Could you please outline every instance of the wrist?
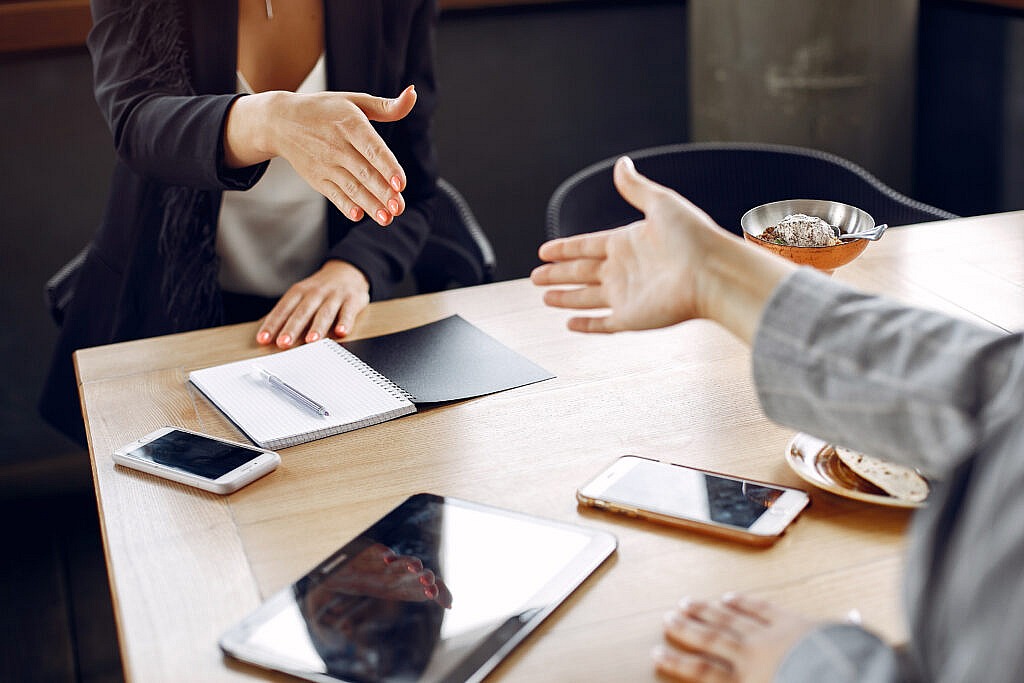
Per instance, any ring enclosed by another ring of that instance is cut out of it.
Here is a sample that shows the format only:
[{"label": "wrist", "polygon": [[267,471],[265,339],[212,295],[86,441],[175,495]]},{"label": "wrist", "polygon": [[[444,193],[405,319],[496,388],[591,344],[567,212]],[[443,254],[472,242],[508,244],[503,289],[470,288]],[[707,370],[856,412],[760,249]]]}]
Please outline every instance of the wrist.
[{"label": "wrist", "polygon": [[728,291],[732,278],[730,274],[732,268],[731,263],[735,259],[734,246],[730,236],[716,230],[705,234],[704,254],[696,261],[702,265],[695,271],[694,284],[694,304],[696,317],[721,322],[723,303],[728,300]]},{"label": "wrist", "polygon": [[276,127],[272,123],[285,102],[287,93],[272,91],[242,96],[235,101],[228,114],[225,126],[225,160],[230,167],[239,168],[264,162],[278,155],[275,133]]},{"label": "wrist", "polygon": [[361,290],[365,292],[369,292],[370,286],[368,278],[362,270],[349,262],[338,259],[328,259],[320,269],[344,280],[352,287]]},{"label": "wrist", "polygon": [[791,263],[747,244],[742,239],[730,234],[718,234],[708,251],[695,285],[697,292],[697,311],[700,316],[718,322],[747,344],[751,344],[765,306],[773,291],[796,267]]}]

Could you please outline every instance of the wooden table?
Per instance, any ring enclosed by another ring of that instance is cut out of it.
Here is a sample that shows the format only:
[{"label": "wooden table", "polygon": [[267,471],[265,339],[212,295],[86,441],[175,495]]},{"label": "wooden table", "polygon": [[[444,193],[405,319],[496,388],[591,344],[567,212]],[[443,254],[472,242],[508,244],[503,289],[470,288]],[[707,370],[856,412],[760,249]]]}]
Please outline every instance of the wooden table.
[{"label": "wooden table", "polygon": [[[713,596],[734,588],[778,600],[816,617],[837,618],[856,607],[867,625],[894,642],[905,636],[898,588],[908,513],[812,491],[813,504],[775,547],[759,550],[576,507],[574,488],[623,453],[635,453],[807,489],[787,466],[782,455],[793,430],[769,423],[758,406],[749,375],[750,353],[722,329],[703,320],[655,332],[586,337],[565,331],[566,313],[543,307],[540,293],[526,279],[372,304],[359,319],[358,334],[372,337],[457,313],[556,374],[553,380],[412,415],[377,426],[284,450],[278,471],[226,498],[112,466],[111,450],[162,425],[176,425],[230,438],[242,437],[185,379],[194,368],[267,353],[253,343],[254,323],[82,350],[76,356],[126,677],[143,681],[291,679],[224,659],[217,646],[218,635],[413,492],[428,491],[606,529],[619,537],[619,550],[494,672],[493,681],[653,680],[648,652],[661,638],[661,615],[683,595]],[[835,277],[858,286],[1009,330],[1024,327],[1024,211],[893,229]]]}]

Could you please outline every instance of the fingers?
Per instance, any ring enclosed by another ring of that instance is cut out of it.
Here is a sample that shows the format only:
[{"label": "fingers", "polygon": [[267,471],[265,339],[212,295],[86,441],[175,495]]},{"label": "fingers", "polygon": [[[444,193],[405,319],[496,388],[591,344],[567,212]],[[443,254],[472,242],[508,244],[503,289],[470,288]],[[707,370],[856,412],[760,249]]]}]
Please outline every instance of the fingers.
[{"label": "fingers", "polygon": [[402,195],[407,183],[405,172],[398,160],[369,121],[395,121],[407,115],[416,101],[415,91],[410,87],[395,99],[377,97],[363,93],[325,93],[295,96],[286,103],[288,107],[280,116],[295,123],[277,147],[303,177],[337,207],[342,214],[356,222],[366,216],[383,226],[389,225],[393,218],[403,213],[406,205]]},{"label": "fingers", "polygon": [[383,227],[389,225],[395,216],[399,215],[405,204],[401,197],[390,190],[381,178],[365,168],[358,179],[348,168],[339,167],[332,178],[325,180],[321,192],[348,218],[354,222],[361,220],[366,215]]},{"label": "fingers", "polygon": [[557,289],[545,291],[543,298],[544,303],[552,307],[574,309],[590,309],[605,308],[609,305],[604,292],[600,287],[592,286],[573,289]]},{"label": "fingers", "polygon": [[290,316],[301,299],[301,294],[295,291],[293,287],[281,298],[264,319],[257,334],[257,342],[261,344],[275,343],[280,348],[288,348],[296,342],[296,338],[285,332],[284,328]]},{"label": "fingers", "polygon": [[681,681],[696,683],[730,683],[735,681],[731,667],[718,660],[693,653],[678,650],[663,646],[658,646],[651,652],[657,671],[671,678]]},{"label": "fingers", "polygon": [[437,590],[437,594],[434,599],[439,605],[447,609],[451,608],[453,604],[453,598],[451,593],[446,584],[438,577],[436,584]]},{"label": "fingers", "polygon": [[353,100],[370,120],[382,122],[388,122],[400,120],[410,113],[417,100],[417,95],[414,85],[408,85],[397,98],[382,98],[363,93],[357,93],[353,95]]},{"label": "fingers", "polygon": [[765,625],[769,625],[773,622],[772,615],[776,608],[770,602],[742,594],[731,593],[727,593],[720,598],[724,604],[733,609]]},{"label": "fingers", "polygon": [[264,319],[257,334],[257,343],[265,345],[273,342],[283,350],[303,341],[309,343],[330,335],[333,324],[336,336],[344,336],[351,331],[359,314],[369,304],[369,285],[361,271],[348,263],[330,259],[317,273],[293,285],[281,298]]},{"label": "fingers", "polygon": [[334,324],[338,309],[340,297],[329,297],[324,303],[317,307],[305,335],[305,343],[313,343],[329,335],[332,324]]},{"label": "fingers", "polygon": [[631,205],[642,212],[646,213],[647,206],[654,194],[664,188],[638,173],[630,157],[624,156],[618,159],[614,167],[613,176],[614,183],[621,196]]},{"label": "fingers", "polygon": [[531,279],[534,284],[539,285],[584,284],[596,284],[600,282],[600,271],[603,261],[595,259],[577,259],[544,264],[536,268],[531,274]]},{"label": "fingers", "polygon": [[664,622],[664,632],[669,641],[685,650],[712,656],[724,660],[730,660],[735,658],[740,647],[740,639],[735,631],[723,625],[707,622],[690,611],[677,610],[667,613]]},{"label": "fingers", "polygon": [[[405,205],[400,193],[405,189],[407,181],[404,171],[392,152],[372,127],[368,126],[361,138],[353,141],[355,148],[380,177],[374,177],[365,166],[357,179],[363,183],[374,182],[373,195],[386,206],[373,209],[361,203],[354,197],[349,196],[362,206],[378,223],[385,225],[391,221],[378,214],[384,209],[393,216],[401,215]],[[351,99],[369,121],[388,122],[398,121],[409,114],[416,102],[417,96],[414,86],[410,85],[396,98],[382,98],[363,93],[351,94]],[[399,194],[390,197],[392,191]]]},{"label": "fingers", "polygon": [[362,126],[353,125],[349,127],[347,151],[340,152],[318,190],[334,204],[343,215],[354,221],[361,220],[365,214],[382,226],[388,226],[394,217],[403,214],[406,204],[400,192],[405,186],[405,174],[396,158],[368,123],[364,121]]},{"label": "fingers", "polygon": [[541,260],[549,262],[565,261],[572,259],[604,259],[607,254],[607,241],[612,231],[602,231],[552,240],[541,245],[538,254]]},{"label": "fingers", "polygon": [[666,614],[664,622],[665,637],[672,643],[686,651],[727,662],[735,662],[741,656],[745,640],[751,635],[771,627],[770,615],[771,604],[750,597],[728,594],[719,600],[711,601],[683,599],[676,609]]},{"label": "fingers", "polygon": [[695,620],[717,630],[729,633],[733,638],[738,640],[744,632],[749,631],[751,626],[761,626],[761,623],[751,623],[750,617],[730,607],[722,602],[710,602],[682,599],[679,604],[674,614],[686,619]]},{"label": "fingers", "polygon": [[569,320],[567,324],[568,329],[578,332],[591,333],[613,333],[621,330],[613,321],[612,316],[604,316],[602,317],[575,317]]}]

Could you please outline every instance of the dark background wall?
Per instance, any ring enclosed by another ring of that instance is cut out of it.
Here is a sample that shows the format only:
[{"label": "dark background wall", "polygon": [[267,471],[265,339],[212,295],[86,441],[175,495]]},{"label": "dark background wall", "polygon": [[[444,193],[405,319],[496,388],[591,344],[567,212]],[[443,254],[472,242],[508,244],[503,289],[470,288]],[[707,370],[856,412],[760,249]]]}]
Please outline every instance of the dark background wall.
[{"label": "dark background wall", "polygon": [[[637,148],[689,140],[688,7],[684,0],[589,1],[503,9],[448,11],[442,14],[438,37],[438,77],[442,95],[434,129],[442,173],[463,192],[496,246],[500,279],[526,276],[536,261],[547,199],[561,180],[589,163]],[[41,302],[44,280],[83,245],[102,214],[112,157],[108,133],[92,99],[90,62],[84,47],[60,51],[0,56],[0,179],[0,296],[7,323],[0,336],[0,497],[41,487],[89,483],[83,454],[37,419],[34,405],[56,331]],[[1021,186],[1024,60],[1024,21],[1018,13],[953,0],[933,0],[920,5],[913,183],[897,189],[962,215],[1024,208]],[[63,463],[56,481],[33,472],[34,462]]]}]

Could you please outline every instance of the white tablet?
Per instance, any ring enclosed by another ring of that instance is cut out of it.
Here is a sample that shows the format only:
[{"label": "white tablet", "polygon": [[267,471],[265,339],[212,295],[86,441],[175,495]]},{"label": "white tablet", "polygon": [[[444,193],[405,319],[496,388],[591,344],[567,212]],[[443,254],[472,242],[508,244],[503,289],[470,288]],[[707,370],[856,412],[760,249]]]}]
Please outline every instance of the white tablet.
[{"label": "white tablet", "polygon": [[415,494],[286,589],[272,596],[256,611],[222,636],[220,647],[234,658],[310,680],[327,682],[428,681],[480,681],[615,550],[617,540],[608,533],[430,494]]}]

